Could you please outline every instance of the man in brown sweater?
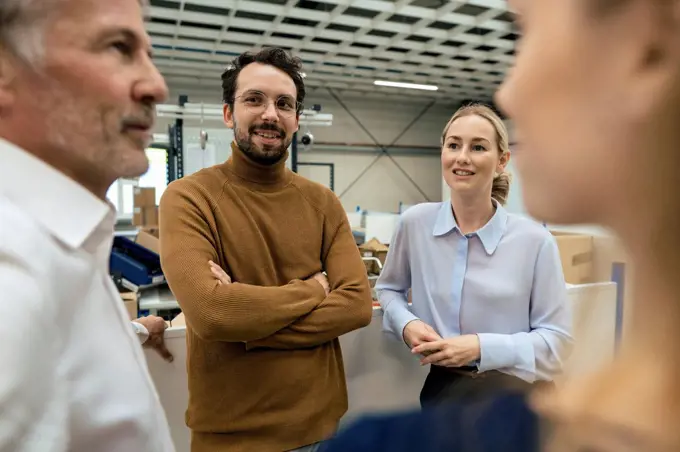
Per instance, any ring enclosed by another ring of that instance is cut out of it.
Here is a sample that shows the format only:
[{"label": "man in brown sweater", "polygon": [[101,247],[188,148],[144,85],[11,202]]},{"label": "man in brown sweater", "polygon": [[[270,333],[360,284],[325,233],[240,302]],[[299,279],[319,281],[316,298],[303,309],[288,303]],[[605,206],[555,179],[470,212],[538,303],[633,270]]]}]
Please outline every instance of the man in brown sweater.
[{"label": "man in brown sweater", "polygon": [[[298,176],[286,168],[287,151],[297,127],[305,94],[300,62],[279,49],[266,49],[256,54],[245,53],[236,59],[223,75],[225,125],[234,129],[235,139],[228,162],[201,171],[170,184],[161,200],[161,256],[164,273],[185,315],[187,324],[189,403],[186,419],[192,434],[192,452],[279,452],[293,450],[314,450],[315,444],[332,435],[348,405],[343,362],[338,337],[368,324],[373,313],[370,286],[344,210],[336,196],[327,188]],[[230,283],[223,283],[211,272],[211,260],[229,275]]]}]

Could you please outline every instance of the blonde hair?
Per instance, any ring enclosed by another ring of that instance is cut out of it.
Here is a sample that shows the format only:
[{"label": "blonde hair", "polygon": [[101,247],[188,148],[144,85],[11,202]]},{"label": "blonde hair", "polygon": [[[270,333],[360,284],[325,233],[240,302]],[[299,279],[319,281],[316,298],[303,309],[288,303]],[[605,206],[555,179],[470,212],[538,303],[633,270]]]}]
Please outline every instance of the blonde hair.
[{"label": "blonde hair", "polygon": [[[500,117],[488,106],[480,104],[471,104],[459,108],[453,115],[446,125],[442,133],[441,144],[443,146],[448,129],[454,121],[462,117],[475,115],[485,119],[493,126],[496,132],[496,140],[500,155],[510,152],[509,145],[509,137],[507,129]],[[506,204],[509,195],[511,180],[511,173],[504,171],[493,178],[491,197],[502,205]]]}]

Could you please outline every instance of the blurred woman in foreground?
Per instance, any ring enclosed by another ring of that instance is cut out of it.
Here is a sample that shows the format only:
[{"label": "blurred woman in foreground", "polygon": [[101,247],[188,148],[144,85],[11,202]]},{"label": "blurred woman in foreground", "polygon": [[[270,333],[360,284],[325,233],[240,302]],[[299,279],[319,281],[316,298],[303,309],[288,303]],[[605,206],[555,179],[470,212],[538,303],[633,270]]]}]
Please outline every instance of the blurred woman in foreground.
[{"label": "blurred woman in foreground", "polygon": [[[561,224],[597,223],[613,230],[622,240],[635,264],[635,292],[629,328],[615,363],[580,381],[573,381],[551,394],[534,393],[528,400],[500,396],[486,406],[453,405],[440,410],[363,420],[329,443],[328,451],[408,450],[429,451],[552,451],[655,452],[680,450],[680,350],[680,295],[676,283],[680,270],[680,174],[677,163],[680,157],[680,0],[510,0],[510,7],[516,12],[522,36],[515,65],[498,94],[497,103],[511,116],[522,136],[522,149],[515,159],[523,184],[524,201],[529,213],[538,220]],[[543,421],[550,425],[549,429],[538,428]]]}]

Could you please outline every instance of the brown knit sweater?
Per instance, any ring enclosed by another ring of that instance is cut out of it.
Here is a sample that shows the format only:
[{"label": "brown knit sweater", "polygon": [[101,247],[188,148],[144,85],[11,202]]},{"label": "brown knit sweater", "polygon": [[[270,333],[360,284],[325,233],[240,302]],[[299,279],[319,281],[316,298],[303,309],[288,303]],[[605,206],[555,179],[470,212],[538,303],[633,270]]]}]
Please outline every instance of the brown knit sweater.
[{"label": "brown knit sweater", "polygon": [[[325,439],[332,435],[347,407],[347,392],[339,336],[369,324],[372,312],[370,286],[343,207],[331,191],[288,170],[283,162],[269,168],[252,162],[233,144],[232,155],[226,163],[205,169],[170,184],[161,199],[160,234],[162,266],[170,286],[186,316],[187,328],[189,405],[185,420],[193,433],[193,452],[282,452]],[[208,260],[216,262],[232,277],[233,284],[219,285],[211,273]],[[319,271],[326,271],[332,292],[327,298],[319,282],[307,279]]]}]

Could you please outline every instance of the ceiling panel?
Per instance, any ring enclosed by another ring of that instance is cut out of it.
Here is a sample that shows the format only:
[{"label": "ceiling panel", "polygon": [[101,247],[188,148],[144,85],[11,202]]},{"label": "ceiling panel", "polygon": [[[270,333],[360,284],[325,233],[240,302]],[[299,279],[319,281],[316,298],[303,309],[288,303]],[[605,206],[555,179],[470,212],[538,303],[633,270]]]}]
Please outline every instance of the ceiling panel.
[{"label": "ceiling panel", "polygon": [[[155,61],[170,83],[181,83],[191,88],[208,90],[219,88],[221,71],[237,54],[266,46],[282,47],[303,59],[307,85],[313,89],[333,88],[348,92],[428,97],[451,101],[467,99],[490,101],[514,57],[515,42],[518,38],[504,0],[394,0],[232,0],[228,2],[221,0],[150,0],[147,25],[155,50]],[[373,86],[375,80],[437,85],[438,91],[421,91]]]}]

